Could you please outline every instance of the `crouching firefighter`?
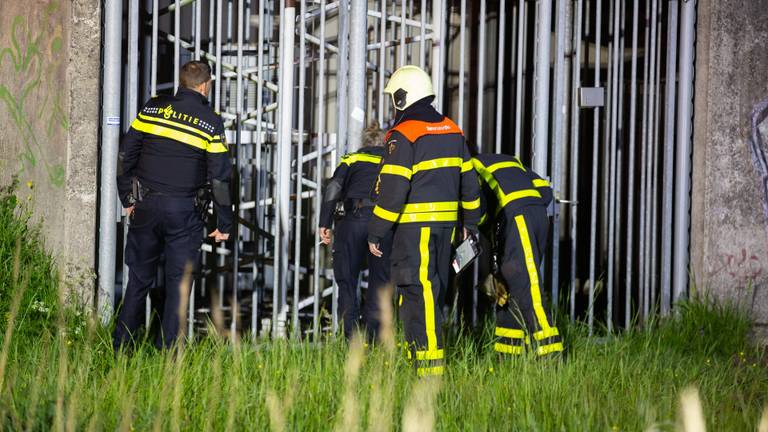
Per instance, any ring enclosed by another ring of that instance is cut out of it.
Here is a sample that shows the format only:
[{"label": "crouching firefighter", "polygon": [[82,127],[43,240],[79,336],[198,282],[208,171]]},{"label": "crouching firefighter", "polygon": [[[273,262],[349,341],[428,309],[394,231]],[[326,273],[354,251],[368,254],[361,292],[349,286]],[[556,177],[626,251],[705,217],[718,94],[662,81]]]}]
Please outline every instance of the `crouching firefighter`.
[{"label": "crouching firefighter", "polygon": [[448,283],[453,237],[458,224],[463,222],[466,231],[475,231],[480,215],[479,187],[462,131],[456,124],[433,108],[434,94],[430,77],[417,66],[404,66],[393,74],[384,91],[391,95],[396,112],[395,126],[389,132],[380,174],[380,193],[369,227],[369,246],[373,254],[378,254],[382,240],[393,227],[392,277],[399,295],[399,316],[403,323],[409,357],[413,361],[419,376],[442,375],[444,370],[444,351],[442,333],[442,299]]},{"label": "crouching firefighter", "polygon": [[339,311],[345,337],[349,339],[359,323],[360,311],[358,293],[358,281],[362,265],[367,260],[369,273],[368,280],[368,287],[363,306],[363,322],[369,341],[375,341],[380,327],[380,312],[379,301],[383,291],[390,281],[390,265],[391,233],[382,238],[382,256],[375,256],[369,252],[367,241],[368,235],[368,223],[373,213],[375,193],[374,188],[379,171],[379,166],[383,155],[384,133],[375,122],[363,131],[363,147],[358,151],[344,156],[324,191],[320,217],[320,234],[324,244],[330,244],[334,217],[336,212],[336,233],[333,243],[333,263],[334,277],[338,286]]},{"label": "crouching firefighter", "polygon": [[212,84],[209,64],[191,60],[180,69],[180,86],[175,96],[156,96],[144,106],[120,143],[117,180],[119,197],[130,220],[125,255],[125,261],[129,270],[127,289],[123,294],[122,305],[113,335],[113,346],[116,351],[132,341],[141,324],[146,297],[156,278],[158,265],[161,255],[165,256],[164,280],[165,298],[162,314],[161,332],[156,339],[157,348],[167,348],[173,345],[180,330],[179,304],[182,291],[180,285],[187,264],[197,267],[204,228],[201,205],[200,189],[210,182],[217,218],[217,229],[210,234],[216,242],[228,239],[233,218],[229,194],[231,167],[222,118],[208,106],[207,96]]},{"label": "crouching firefighter", "polygon": [[500,293],[497,305],[495,334],[497,338],[494,349],[502,354],[521,355],[527,347],[531,348],[540,356],[563,351],[563,345],[557,328],[553,323],[551,314],[544,305],[540,283],[540,270],[546,246],[550,225],[547,208],[554,197],[549,182],[521,164],[517,158],[502,154],[479,154],[471,160],[483,186],[483,224],[491,222],[494,232],[494,272],[500,273],[508,293]]}]

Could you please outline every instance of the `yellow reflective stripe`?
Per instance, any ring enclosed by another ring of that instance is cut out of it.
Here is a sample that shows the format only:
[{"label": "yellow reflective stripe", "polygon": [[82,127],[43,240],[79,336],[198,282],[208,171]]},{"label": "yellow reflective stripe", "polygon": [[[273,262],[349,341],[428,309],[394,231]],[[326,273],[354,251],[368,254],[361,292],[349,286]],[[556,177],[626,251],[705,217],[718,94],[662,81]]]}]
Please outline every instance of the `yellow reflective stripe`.
[{"label": "yellow reflective stripe", "polygon": [[438,350],[435,323],[434,299],[432,291],[432,285],[429,276],[429,262],[430,254],[429,249],[430,231],[430,227],[422,227],[420,234],[420,246],[419,244],[420,256],[419,280],[422,285],[423,291],[423,298],[425,310],[425,328],[427,339],[427,351],[434,351]]},{"label": "yellow reflective stripe", "polygon": [[523,215],[517,215],[515,219],[524,253],[525,260],[530,282],[530,292],[532,300],[532,305],[540,327],[544,331],[550,331],[551,326],[549,325],[542,303],[539,282],[538,270],[534,258],[527,226]]},{"label": "yellow reflective stripe", "polygon": [[533,335],[535,340],[539,341],[540,340],[545,339],[550,337],[559,336],[559,332],[557,327],[550,327],[550,328],[536,332]]},{"label": "yellow reflective stripe", "polygon": [[499,200],[502,208],[511,202],[518,199],[530,197],[535,198],[541,198],[541,194],[537,190],[533,189],[527,189],[523,190],[512,192],[508,194],[502,194]]},{"label": "yellow reflective stripe", "polygon": [[517,346],[500,343],[494,343],[494,350],[497,352],[509,354],[516,354],[518,355],[523,353],[523,346]]},{"label": "yellow reflective stripe", "polygon": [[210,135],[205,132],[193,127],[189,126],[185,124],[164,119],[164,118],[149,116],[139,113],[138,118],[145,120],[166,124],[183,129],[187,130],[200,135],[206,139],[210,141],[214,140],[214,136]]},{"label": "yellow reflective stripe", "polygon": [[382,166],[380,173],[385,174],[398,175],[410,180],[412,176],[412,171],[409,169],[398,165],[386,164]]},{"label": "yellow reflective stripe", "polygon": [[473,165],[471,160],[467,160],[467,161],[462,162],[461,167],[461,173],[464,173],[469,171],[473,169]]},{"label": "yellow reflective stripe", "polygon": [[340,164],[345,164],[349,166],[350,165],[357,162],[365,162],[377,164],[381,162],[382,157],[380,156],[365,154],[359,153],[361,154],[352,154],[344,156],[341,160]]},{"label": "yellow reflective stripe", "polygon": [[420,361],[435,360],[440,360],[444,358],[444,350],[442,349],[431,351],[416,351],[416,359]]},{"label": "yellow reflective stripe", "polygon": [[478,198],[472,201],[462,201],[461,203],[462,209],[468,210],[472,210],[477,209],[480,207],[480,199],[478,196]]},{"label": "yellow reflective stripe", "polygon": [[403,302],[403,296],[401,295],[400,294],[398,302],[398,306],[402,306]]},{"label": "yellow reflective stripe", "polygon": [[132,123],[131,127],[139,131],[157,136],[174,140],[206,151],[208,147],[208,141],[188,133],[154,124],[142,122],[138,117]]},{"label": "yellow reflective stripe", "polygon": [[481,216],[479,223],[479,225],[483,225],[486,221],[488,217],[488,215],[489,214],[485,213]]},{"label": "yellow reflective stripe", "polygon": [[557,342],[557,343],[546,345],[541,346],[537,348],[537,355],[541,356],[544,355],[554,352],[560,352],[564,350],[564,348],[561,342]]},{"label": "yellow reflective stripe", "polygon": [[227,147],[219,140],[220,141],[216,141],[210,142],[207,151],[211,153],[223,153],[228,151]]},{"label": "yellow reflective stripe", "polygon": [[426,376],[439,376],[444,374],[444,366],[434,366],[432,367],[423,367],[417,368],[417,376],[421,377]]},{"label": "yellow reflective stripe", "polygon": [[405,205],[402,212],[405,213],[419,213],[441,211],[458,211],[458,202],[452,201],[448,202],[436,202],[414,203],[410,203]]},{"label": "yellow reflective stripe", "polygon": [[516,161],[507,161],[503,162],[499,162],[491,165],[487,168],[488,172],[492,173],[500,169],[507,168],[517,168],[521,169],[525,171],[525,170],[522,164]]},{"label": "yellow reflective stripe", "polygon": [[399,223],[407,223],[430,222],[452,222],[458,220],[458,212],[433,212],[431,213],[412,213],[402,214],[396,221]]},{"label": "yellow reflective stripe", "polygon": [[533,186],[536,187],[550,187],[551,185],[547,180],[543,179],[534,179],[533,182]]},{"label": "yellow reflective stripe", "polygon": [[524,331],[519,329],[512,329],[500,327],[496,327],[495,332],[496,336],[509,338],[516,339],[524,339],[525,335]]},{"label": "yellow reflective stripe", "polygon": [[457,157],[451,157],[447,158],[440,158],[422,161],[414,165],[412,170],[413,174],[415,174],[420,171],[434,169],[452,167],[462,167],[463,162],[461,158]]},{"label": "yellow reflective stripe", "polygon": [[377,205],[373,208],[373,214],[385,220],[392,222],[397,222],[399,216],[399,213],[389,211]]}]

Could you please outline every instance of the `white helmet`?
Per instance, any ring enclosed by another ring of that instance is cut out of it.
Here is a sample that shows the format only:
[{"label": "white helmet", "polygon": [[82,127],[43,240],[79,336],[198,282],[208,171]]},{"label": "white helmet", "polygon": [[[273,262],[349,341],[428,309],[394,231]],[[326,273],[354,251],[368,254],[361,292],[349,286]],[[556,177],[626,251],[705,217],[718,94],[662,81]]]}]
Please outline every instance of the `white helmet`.
[{"label": "white helmet", "polygon": [[429,96],[435,96],[430,76],[419,67],[412,65],[408,65],[400,68],[393,73],[384,89],[384,93],[391,95],[393,103],[396,109],[401,111],[407,108],[417,101]]}]

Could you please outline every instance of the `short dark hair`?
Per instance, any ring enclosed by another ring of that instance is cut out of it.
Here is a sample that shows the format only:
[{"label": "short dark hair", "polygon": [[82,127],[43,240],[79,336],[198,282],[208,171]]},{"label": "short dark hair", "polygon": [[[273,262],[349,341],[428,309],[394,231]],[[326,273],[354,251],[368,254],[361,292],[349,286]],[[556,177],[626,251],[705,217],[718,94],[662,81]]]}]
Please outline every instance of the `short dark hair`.
[{"label": "short dark hair", "polygon": [[181,66],[179,77],[180,85],[184,87],[193,89],[211,80],[211,71],[210,67],[206,62],[198,61],[190,61]]},{"label": "short dark hair", "polygon": [[379,127],[377,122],[374,121],[369,124],[369,126],[363,130],[362,134],[363,146],[384,146],[384,139],[385,131]]}]

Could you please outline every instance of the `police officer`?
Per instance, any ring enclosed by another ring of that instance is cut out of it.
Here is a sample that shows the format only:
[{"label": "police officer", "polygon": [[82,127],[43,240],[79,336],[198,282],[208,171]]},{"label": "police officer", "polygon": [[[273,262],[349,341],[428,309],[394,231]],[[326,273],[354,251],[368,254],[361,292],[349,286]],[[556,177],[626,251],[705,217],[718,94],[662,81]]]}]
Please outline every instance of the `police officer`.
[{"label": "police officer", "polygon": [[113,337],[114,349],[118,350],[132,339],[139,327],[147,294],[155,279],[161,254],[165,255],[165,299],[161,329],[156,342],[157,347],[167,348],[173,344],[179,332],[180,285],[183,272],[188,264],[196,265],[204,227],[200,209],[196,207],[198,193],[207,183],[211,184],[218,228],[209,235],[217,242],[227,240],[232,223],[232,213],[229,191],[231,168],[222,118],[209,107],[207,98],[212,84],[210,68],[206,62],[190,61],[180,69],[180,86],[174,96],[155,96],[143,108],[120,143],[117,180],[119,197],[131,221],[127,237],[125,261],[129,269],[128,283]]},{"label": "police officer", "polygon": [[558,329],[553,323],[551,313],[545,308],[540,284],[541,276],[539,271],[545,251],[550,224],[546,209],[554,197],[549,182],[521,164],[517,158],[502,154],[478,154],[471,160],[483,186],[482,207],[485,211],[483,218],[495,225],[495,242],[499,257],[498,266],[508,290],[509,300],[507,304],[497,305],[495,334],[498,339],[494,346],[495,351],[505,354],[521,355],[527,347],[532,347],[538,356],[564,351]]},{"label": "police officer", "polygon": [[459,223],[463,222],[466,231],[475,231],[479,218],[479,187],[462,131],[450,120],[432,107],[434,94],[430,77],[417,66],[404,66],[393,73],[384,91],[391,96],[396,111],[395,126],[389,131],[380,174],[380,193],[369,227],[369,248],[374,255],[379,255],[382,240],[393,227],[392,278],[397,287],[400,297],[399,315],[403,322],[409,355],[414,362],[419,376],[442,375],[444,354],[441,330],[442,316],[441,294],[447,288],[452,239]]},{"label": "police officer", "polygon": [[320,217],[320,233],[323,243],[330,244],[333,222],[333,214],[338,202],[343,204],[343,215],[336,224],[336,234],[333,244],[333,262],[334,276],[339,289],[339,311],[345,336],[349,339],[358,322],[359,314],[357,290],[359,274],[363,261],[367,258],[369,272],[367,292],[364,303],[363,318],[369,341],[375,340],[380,326],[380,316],[379,300],[382,291],[389,282],[389,251],[391,247],[391,234],[385,235],[381,240],[383,254],[379,257],[370,254],[367,246],[368,224],[371,217],[374,204],[372,197],[383,153],[384,134],[377,124],[373,123],[363,131],[363,147],[358,151],[344,156],[324,191]]}]

